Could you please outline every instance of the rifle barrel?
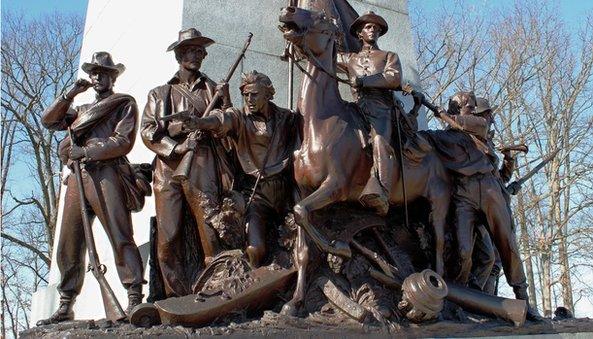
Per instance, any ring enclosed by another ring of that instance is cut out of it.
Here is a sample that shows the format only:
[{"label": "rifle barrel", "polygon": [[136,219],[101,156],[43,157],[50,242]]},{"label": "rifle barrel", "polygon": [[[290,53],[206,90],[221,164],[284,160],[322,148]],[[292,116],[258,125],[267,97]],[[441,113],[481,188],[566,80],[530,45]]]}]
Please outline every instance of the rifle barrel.
[{"label": "rifle barrel", "polygon": [[[73,166],[74,174],[76,179],[79,196],[81,213],[83,224],[83,228],[89,259],[93,274],[99,283],[104,305],[106,316],[109,320],[116,321],[126,318],[126,315],[118,301],[113,291],[104,276],[104,270],[97,253],[94,237],[87,208],[80,163],[78,160],[73,160]],[[72,145],[74,145],[74,140],[72,130],[68,126],[68,133]]]}]

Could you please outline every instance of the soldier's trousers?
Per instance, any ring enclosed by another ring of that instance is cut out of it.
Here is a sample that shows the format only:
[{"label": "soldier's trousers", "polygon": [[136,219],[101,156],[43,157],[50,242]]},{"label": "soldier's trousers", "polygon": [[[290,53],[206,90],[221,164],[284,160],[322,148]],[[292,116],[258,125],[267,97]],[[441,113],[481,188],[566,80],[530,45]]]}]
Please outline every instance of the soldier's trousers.
[{"label": "soldier's trousers", "polygon": [[495,248],[487,229],[482,223],[478,223],[475,228],[475,237],[472,256],[472,264],[471,275],[468,282],[468,286],[480,290],[484,291],[484,288],[490,276],[496,259]]},{"label": "soldier's trousers", "polygon": [[209,146],[200,146],[195,151],[189,179],[181,183],[171,178],[180,159],[167,162],[157,158],[153,186],[155,197],[155,201],[157,224],[157,245],[158,261],[162,276],[166,297],[185,296],[191,292],[188,270],[185,264],[186,248],[184,235],[185,223],[185,215],[190,214],[194,219],[198,228],[196,232],[202,248],[204,259],[211,258],[219,252],[218,236],[210,223],[211,218],[218,212],[217,191],[218,178],[214,166],[214,155]]},{"label": "soldier's trousers", "polygon": [[[91,222],[97,215],[108,237],[112,247],[117,271],[122,285],[127,289],[133,286],[138,286],[144,282],[142,262],[138,249],[133,238],[133,231],[130,213],[127,209],[124,195],[116,168],[108,165],[99,165],[82,171],[84,191]],[[60,234],[58,242],[57,255],[57,263],[61,275],[61,279],[58,289],[63,299],[71,299],[80,293],[84,278],[86,245],[80,203],[78,187],[75,175],[71,173],[68,179]]]},{"label": "soldier's trousers", "polygon": [[499,252],[503,268],[508,284],[516,289],[525,288],[527,285],[518,246],[513,229],[511,212],[501,185],[498,179],[491,174],[478,174],[468,177],[461,177],[457,179],[453,200],[456,207],[456,230],[459,247],[459,254],[461,265],[461,269],[456,280],[463,284],[467,284],[472,266],[472,257],[474,228],[480,213],[484,215],[494,244]]},{"label": "soldier's trousers", "polygon": [[[246,227],[248,242],[248,246],[251,246],[256,253],[258,259],[262,260],[266,252],[265,241],[266,227],[269,223],[287,211],[288,202],[291,198],[290,193],[290,187],[288,175],[292,175],[292,173],[281,173],[270,177],[260,180],[252,201],[246,212]],[[247,202],[252,191],[255,182],[255,178],[248,178],[245,183],[243,191],[244,196]]]},{"label": "soldier's trousers", "polygon": [[383,194],[383,192],[375,192],[377,187],[372,184],[374,178],[378,179],[388,198],[393,185],[394,170],[399,170],[394,167],[395,163],[395,154],[391,143],[393,135],[393,106],[384,106],[367,102],[369,100],[362,100],[359,103],[361,109],[369,121],[371,128],[371,139],[373,150],[373,166],[370,180],[363,192],[362,195],[371,194]]}]

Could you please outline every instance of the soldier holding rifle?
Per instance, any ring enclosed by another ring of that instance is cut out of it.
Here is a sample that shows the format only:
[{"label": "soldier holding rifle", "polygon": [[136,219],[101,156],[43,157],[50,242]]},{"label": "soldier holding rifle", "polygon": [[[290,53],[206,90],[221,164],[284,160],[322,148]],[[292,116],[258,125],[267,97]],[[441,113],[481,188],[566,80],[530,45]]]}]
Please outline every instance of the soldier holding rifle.
[{"label": "soldier holding rifle", "polygon": [[[450,128],[445,131],[427,131],[426,135],[430,137],[449,170],[454,174],[455,188],[453,199],[455,206],[456,228],[461,268],[456,280],[463,284],[467,284],[472,265],[473,239],[474,227],[480,214],[484,216],[494,244],[499,252],[507,281],[512,288],[517,299],[528,300],[527,284],[518,246],[513,229],[511,212],[508,204],[506,191],[498,173],[498,159],[491,144],[487,141],[490,124],[490,119],[475,114],[477,101],[473,92],[458,92],[449,101],[449,107],[447,111],[423,101],[437,116],[449,124]],[[537,311],[528,306],[528,319],[539,319]]]},{"label": "soldier holding rifle", "polygon": [[[135,138],[138,112],[135,100],[130,95],[112,92],[115,79],[126,69],[123,64],[114,64],[108,52],[98,52],[93,55],[92,62],[82,64],[82,70],[89,74],[93,83],[80,78],[67,93],[57,99],[44,113],[42,122],[45,127],[55,130],[71,129],[71,135],[60,144],[60,158],[70,166],[75,162],[77,175],[79,162],[83,162],[81,180],[84,189],[80,191],[76,175],[68,175],[63,215],[57,253],[57,262],[61,275],[59,287],[60,301],[58,309],[50,318],[38,321],[39,326],[73,319],[73,304],[82,287],[85,271],[84,256],[85,248],[94,249],[94,244],[87,244],[88,233],[82,224],[87,223],[89,227],[93,217],[97,216],[106,232],[112,246],[117,270],[122,285],[127,289],[129,301],[127,312],[142,301],[143,268],[141,258],[134,240],[130,211],[140,209],[130,198],[135,189],[126,185],[133,173],[125,155],[132,149]],[[96,100],[92,103],[72,108],[71,104],[75,96],[91,87],[96,91]],[[81,203],[90,206],[89,215],[81,214]],[[95,275],[103,273],[92,267]],[[117,308],[121,308],[111,293]],[[109,318],[110,309],[105,309]]]},{"label": "soldier holding rifle", "polygon": [[[184,203],[188,206],[191,214],[197,225],[197,232],[203,253],[204,262],[208,263],[219,251],[218,235],[210,222],[217,212],[219,206],[220,194],[223,188],[230,188],[230,170],[221,151],[221,145],[215,142],[207,135],[198,139],[194,129],[181,119],[161,120],[161,118],[181,112],[187,112],[201,117],[215,96],[222,96],[222,99],[214,102],[216,108],[229,108],[231,104],[227,83],[218,85],[200,71],[202,62],[207,55],[206,48],[214,42],[194,28],[179,31],[178,40],[170,45],[166,51],[173,51],[179,64],[179,70],[168,83],[150,91],[141,124],[141,136],[146,146],[156,154],[153,186],[155,194],[157,229],[157,243],[158,263],[161,270],[166,297],[183,296],[190,293],[190,287],[184,262],[185,258],[184,233]],[[176,178],[175,173],[183,159],[187,160],[186,165],[191,166],[191,171],[187,172],[187,178],[180,180]],[[184,159],[184,155],[191,152],[192,156]]]}]

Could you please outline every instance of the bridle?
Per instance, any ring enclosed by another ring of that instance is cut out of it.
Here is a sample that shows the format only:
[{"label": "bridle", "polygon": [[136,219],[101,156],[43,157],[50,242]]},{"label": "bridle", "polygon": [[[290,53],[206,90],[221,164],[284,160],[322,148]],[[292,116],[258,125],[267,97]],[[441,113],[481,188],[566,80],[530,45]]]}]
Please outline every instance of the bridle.
[{"label": "bridle", "polygon": [[[338,82],[343,83],[351,87],[352,87],[351,83],[347,79],[343,79],[339,77],[334,73],[327,70],[321,63],[313,54],[308,46],[304,46],[301,48],[307,57],[314,66],[319,69]],[[293,52],[288,54],[288,57],[292,59],[299,70],[304,74],[310,77],[312,76],[297,62],[301,61],[297,59]],[[333,35],[333,32],[327,29],[323,30],[313,30],[307,29],[304,34],[310,32],[323,34],[331,36]]]}]

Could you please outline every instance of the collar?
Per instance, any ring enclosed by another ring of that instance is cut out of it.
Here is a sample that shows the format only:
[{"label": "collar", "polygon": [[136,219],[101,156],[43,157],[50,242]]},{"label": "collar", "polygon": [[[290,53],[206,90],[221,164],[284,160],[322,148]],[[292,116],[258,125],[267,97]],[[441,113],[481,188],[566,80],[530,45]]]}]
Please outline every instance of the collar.
[{"label": "collar", "polygon": [[[167,83],[167,84],[172,85],[176,84],[180,84],[182,83],[179,75],[179,71],[177,71],[174,75]],[[203,73],[201,72],[200,71],[196,80],[193,84],[189,84],[192,89],[193,87],[206,79],[206,75]]]},{"label": "collar", "polygon": [[372,45],[367,45],[362,47],[361,52],[368,52],[376,50],[380,50],[379,49],[376,43]]},{"label": "collar", "polygon": [[97,102],[102,100],[114,94],[113,90],[111,90],[101,93],[97,93],[95,97],[95,98]]}]

